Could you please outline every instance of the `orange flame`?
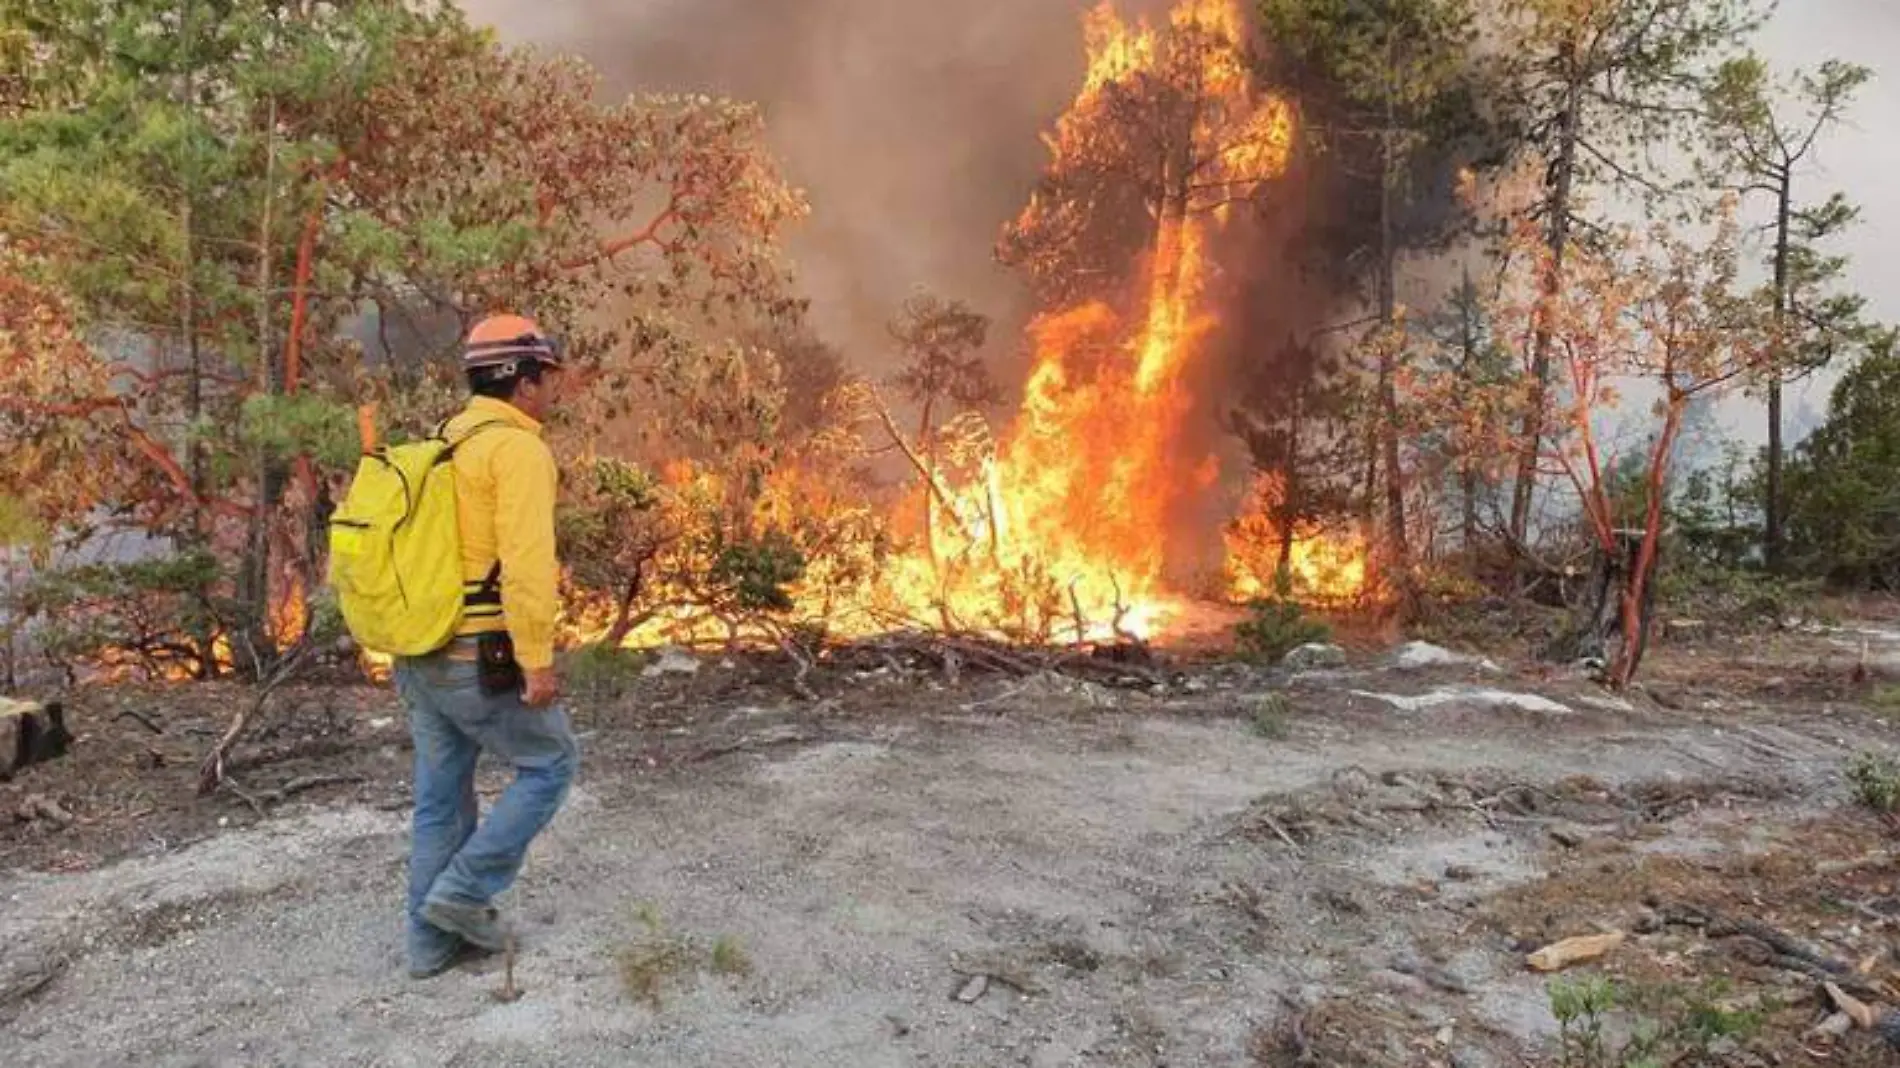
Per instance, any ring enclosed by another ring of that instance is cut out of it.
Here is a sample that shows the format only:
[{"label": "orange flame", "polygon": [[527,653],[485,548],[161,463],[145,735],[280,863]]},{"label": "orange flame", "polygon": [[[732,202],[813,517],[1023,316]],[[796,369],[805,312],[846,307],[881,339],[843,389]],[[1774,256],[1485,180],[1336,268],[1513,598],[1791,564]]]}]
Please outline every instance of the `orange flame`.
[{"label": "orange flame", "polygon": [[[1178,0],[1165,29],[1123,19],[1106,0],[1083,17],[1088,69],[1076,99],[1046,139],[1053,168],[1097,166],[1093,154],[1116,142],[1119,101],[1160,84],[1201,94],[1194,109],[1156,108],[1157,116],[1193,115],[1191,130],[1170,131],[1190,162],[1170,159],[1148,189],[1154,230],[1126,308],[1100,299],[1046,311],[1027,328],[1034,355],[1015,422],[994,452],[961,471],[961,484],[951,484],[947,469],[928,471],[929,487],[911,502],[941,521],[915,524],[927,542],[873,566],[874,576],[854,587],[836,575],[806,575],[795,592],[799,610],[841,634],[887,629],[897,620],[1079,641],[1151,636],[1188,605],[1165,585],[1167,534],[1188,499],[1219,480],[1218,458],[1191,449],[1185,429],[1194,405],[1185,374],[1219,325],[1209,301],[1209,238],[1226,220],[1226,207],[1285,170],[1294,122],[1286,103],[1257,91],[1243,57],[1245,22],[1240,0]],[[793,470],[769,475],[757,514],[778,523],[805,510],[848,509]],[[724,637],[703,617],[662,615],[647,620],[629,635],[628,644]],[[1302,549],[1316,579],[1333,549]],[[1356,558],[1363,578],[1363,554],[1345,544],[1336,550],[1348,571]],[[707,471],[679,471],[672,481],[718,480]],[[585,629],[604,634],[605,622],[595,619]],[[1026,220],[1045,207],[1032,198]]]},{"label": "orange flame", "polygon": [[1279,570],[1284,561],[1290,586],[1288,594],[1296,600],[1325,605],[1344,605],[1360,599],[1367,592],[1368,552],[1362,536],[1294,530],[1288,538],[1272,519],[1285,488],[1280,478],[1270,475],[1257,478],[1249,508],[1230,524],[1224,534],[1227,550],[1227,584],[1232,595],[1242,599],[1275,597]]},{"label": "orange flame", "polygon": [[[1060,584],[1068,602],[1063,606],[1094,621],[1075,629],[1099,638],[1106,629],[1146,637],[1180,602],[1164,588],[1165,535],[1188,495],[1218,478],[1218,461],[1186,449],[1183,431],[1194,402],[1182,375],[1217,323],[1206,302],[1208,228],[1221,222],[1220,205],[1192,190],[1189,174],[1171,173],[1161,180],[1155,230],[1144,281],[1132,315],[1092,302],[1043,314],[1028,329],[1036,353],[1015,427],[981,489],[986,501],[964,501],[972,515],[987,516],[991,554],[1002,572],[1041,566]],[[1177,31],[1192,32],[1221,44],[1184,53],[1204,65],[1193,80],[1210,99],[1191,133],[1193,156],[1206,162],[1191,176],[1194,187],[1224,186],[1229,198],[1284,170],[1292,126],[1289,110],[1279,101],[1257,95],[1240,57],[1244,21],[1237,0],[1181,0],[1169,21]],[[1099,121],[1111,92],[1148,76],[1167,77],[1168,44],[1149,23],[1124,21],[1106,1],[1085,16],[1088,71],[1076,101],[1046,141],[1058,166],[1086,151],[1091,126]]]}]

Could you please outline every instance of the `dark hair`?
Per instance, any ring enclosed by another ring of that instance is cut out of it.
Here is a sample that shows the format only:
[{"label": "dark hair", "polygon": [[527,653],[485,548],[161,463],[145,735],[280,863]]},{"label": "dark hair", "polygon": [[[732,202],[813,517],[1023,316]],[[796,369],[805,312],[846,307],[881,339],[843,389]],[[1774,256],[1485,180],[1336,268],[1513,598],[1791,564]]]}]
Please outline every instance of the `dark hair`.
[{"label": "dark hair", "polygon": [[471,370],[468,375],[471,392],[476,395],[504,401],[513,400],[520,381],[539,382],[546,370],[546,365],[536,360],[520,360],[511,372],[506,368],[483,368]]}]

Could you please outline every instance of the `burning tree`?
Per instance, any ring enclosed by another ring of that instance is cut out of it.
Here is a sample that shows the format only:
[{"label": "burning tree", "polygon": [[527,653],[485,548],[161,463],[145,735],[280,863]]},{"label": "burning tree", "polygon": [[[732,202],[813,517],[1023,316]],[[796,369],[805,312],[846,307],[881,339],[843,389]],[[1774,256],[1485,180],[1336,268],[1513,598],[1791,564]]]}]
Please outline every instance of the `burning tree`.
[{"label": "burning tree", "polygon": [[[1613,627],[1621,643],[1609,666],[1609,680],[1618,687],[1628,683],[1640,658],[1677,437],[1691,401],[1730,388],[1769,358],[1768,335],[1753,304],[1736,293],[1740,239],[1731,201],[1724,201],[1707,240],[1693,241],[1660,225],[1643,238],[1628,234],[1604,251],[1572,249],[1561,268],[1551,262],[1555,254],[1532,225],[1519,224],[1512,238],[1514,255],[1498,319],[1515,337],[1546,329],[1563,371],[1563,392],[1538,419],[1555,428],[1544,454],[1547,463],[1575,489],[1587,530],[1606,560],[1621,562],[1632,542],[1635,552],[1617,583]],[[1599,416],[1618,403],[1622,384],[1654,393],[1642,467],[1642,528],[1634,533],[1620,530],[1611,481],[1618,461],[1603,445]],[[1554,271],[1561,281],[1553,296],[1547,283]]]},{"label": "burning tree", "polygon": [[1261,7],[1273,48],[1273,73],[1301,99],[1306,138],[1314,148],[1314,168],[1327,178],[1340,203],[1308,224],[1303,237],[1321,269],[1360,289],[1369,320],[1355,351],[1373,383],[1374,417],[1366,421],[1365,515],[1382,509],[1384,553],[1401,590],[1409,588],[1408,488],[1401,440],[1407,436],[1398,396],[1414,342],[1398,296],[1402,253],[1440,248],[1467,228],[1470,212],[1453,187],[1465,167],[1494,159],[1496,137],[1479,110],[1485,74],[1478,65],[1476,12],[1466,0],[1379,0],[1368,4],[1335,0],[1263,0]]},{"label": "burning tree", "polygon": [[1183,375],[1216,324],[1209,308],[1210,238],[1233,205],[1254,197],[1286,167],[1292,124],[1290,108],[1255,85],[1247,57],[1245,18],[1232,0],[1181,0],[1161,26],[1123,21],[1106,3],[1090,12],[1085,25],[1089,61],[1083,88],[1048,140],[1052,161],[1033,199],[1002,237],[1001,255],[1026,270],[1050,308],[1029,327],[1035,356],[1019,418],[1005,439],[994,480],[1004,569],[1036,563],[1065,587],[1078,615],[1111,608],[1138,629],[1149,623],[1160,593],[1167,534],[1188,497],[1211,484],[1218,471],[1211,457],[1192,452],[1183,430],[1195,403]]},{"label": "burning tree", "polygon": [[899,346],[904,363],[891,382],[918,410],[918,426],[914,442],[906,442],[894,425],[887,428],[917,469],[925,485],[922,502],[923,538],[933,566],[940,564],[936,520],[940,508],[953,507],[941,485],[940,420],[980,412],[1000,399],[1000,393],[980,355],[988,336],[989,320],[960,301],[920,293],[906,302],[899,318],[890,325],[890,333]]},{"label": "burning tree", "polygon": [[1005,262],[1023,266],[1048,304],[1058,306],[1109,293],[1140,277],[1138,270],[1150,256],[1156,286],[1170,294],[1178,291],[1187,250],[1189,220],[1251,198],[1285,170],[1292,115],[1283,102],[1260,91],[1252,79],[1244,16],[1235,0],[1179,0],[1162,28],[1126,23],[1107,1],[1092,10],[1084,21],[1089,63],[1082,92],[1046,140],[1053,159],[1027,208],[1005,231],[999,250]]},{"label": "burning tree", "polygon": [[1336,358],[1325,350],[1319,338],[1289,338],[1272,364],[1279,373],[1275,379],[1255,378],[1253,391],[1233,411],[1229,422],[1247,447],[1255,469],[1263,473],[1254,485],[1253,498],[1227,532],[1228,567],[1233,591],[1249,599],[1267,594],[1284,574],[1291,594],[1315,600],[1339,600],[1359,592],[1365,579],[1361,542],[1316,536],[1329,520],[1349,513],[1353,469],[1360,439],[1352,432],[1353,395]]}]

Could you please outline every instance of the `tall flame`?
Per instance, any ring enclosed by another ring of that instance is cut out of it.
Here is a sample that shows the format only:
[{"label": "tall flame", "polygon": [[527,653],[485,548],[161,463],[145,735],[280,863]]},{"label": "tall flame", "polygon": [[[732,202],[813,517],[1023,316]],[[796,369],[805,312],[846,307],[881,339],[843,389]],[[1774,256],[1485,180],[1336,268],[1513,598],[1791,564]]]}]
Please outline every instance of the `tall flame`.
[{"label": "tall flame", "polygon": [[[1105,619],[1104,610],[1126,609],[1122,629],[1143,634],[1174,607],[1162,583],[1166,534],[1184,498],[1212,482],[1219,470],[1213,457],[1190,454],[1182,433],[1194,403],[1182,377],[1217,324],[1206,302],[1208,232],[1225,214],[1188,185],[1221,187],[1233,195],[1283,170],[1291,133],[1291,115],[1280,101],[1257,96],[1239,56],[1244,23],[1237,0],[1182,0],[1169,16],[1172,28],[1218,44],[1185,53],[1203,65],[1190,80],[1204,96],[1187,155],[1204,163],[1192,172],[1156,176],[1155,228],[1135,309],[1125,316],[1100,301],[1042,314],[1028,328],[1035,355],[1019,417],[999,457],[993,479],[1004,563],[1038,560],[1063,582],[1077,606]],[[1092,125],[1101,120],[1109,94],[1147,79],[1168,77],[1162,66],[1181,57],[1147,21],[1129,23],[1106,1],[1085,16],[1088,69],[1082,89],[1047,141],[1057,168],[1086,151]]]},{"label": "tall flame", "polygon": [[[1033,358],[1018,416],[995,450],[954,486],[933,459],[912,455],[927,483],[913,503],[942,520],[920,523],[924,546],[880,565],[874,580],[844,593],[831,578],[807,576],[797,599],[836,631],[879,629],[905,619],[1081,640],[1150,635],[1185,606],[1165,585],[1168,537],[1190,497],[1210,487],[1220,475],[1216,457],[1196,451],[1186,430],[1195,405],[1187,372],[1219,325],[1210,302],[1210,237],[1227,221],[1227,208],[1285,170],[1294,122],[1285,102],[1257,90],[1244,60],[1245,21],[1240,0],[1178,0],[1164,27],[1125,19],[1105,0],[1083,18],[1088,68],[1077,97],[1046,138],[1052,171],[1096,175],[1120,166],[1137,169],[1150,220],[1132,285],[1117,295],[1047,310],[1027,327]],[[793,472],[779,472],[766,487],[767,512],[824,506]],[[1090,207],[1031,199],[1020,226],[1046,211],[1067,220]],[[655,618],[628,639],[638,645],[654,627],[676,635],[707,624]],[[1126,128],[1131,111],[1170,147],[1157,162],[1141,131]]]}]

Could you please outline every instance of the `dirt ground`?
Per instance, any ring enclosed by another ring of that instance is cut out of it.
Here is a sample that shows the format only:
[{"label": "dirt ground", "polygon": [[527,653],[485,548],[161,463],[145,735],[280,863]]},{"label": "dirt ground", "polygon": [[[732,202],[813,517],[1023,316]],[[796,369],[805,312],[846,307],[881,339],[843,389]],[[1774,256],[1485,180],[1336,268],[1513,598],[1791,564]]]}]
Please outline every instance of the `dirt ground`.
[{"label": "dirt ground", "polygon": [[[1889,825],[1850,802],[1842,767],[1858,751],[1894,752],[1900,630],[1872,623],[1658,648],[1640,690],[1613,697],[1567,669],[1490,653],[1492,663],[1356,646],[1348,666],[1293,672],[1214,663],[1180,664],[1151,686],[940,671],[902,661],[814,672],[817,703],[791,696],[775,661],[703,659],[574,701],[585,749],[582,777],[506,903],[524,936],[510,1002],[496,959],[418,983],[402,972],[399,919],[407,819],[405,728],[389,692],[358,686],[309,686],[287,694],[237,756],[232,789],[195,799],[196,760],[247,690],[109,690],[75,696],[76,752],[0,786],[0,1063],[25,1066],[848,1065],[1557,1065],[1548,978],[1526,968],[1526,953],[1563,938],[1620,930],[1628,940],[1570,976],[1608,975],[1656,1020],[1689,1010],[1688,989],[1759,1018],[1759,1031],[1715,1044],[1709,1064],[1874,1064],[1900,1061],[1874,1031],[1810,1035],[1831,1014],[1812,969],[1735,929],[1737,920],[1769,926],[1843,968],[1836,985],[1890,997],[1900,944],[1900,870]],[[487,797],[506,780],[488,768]]]}]

